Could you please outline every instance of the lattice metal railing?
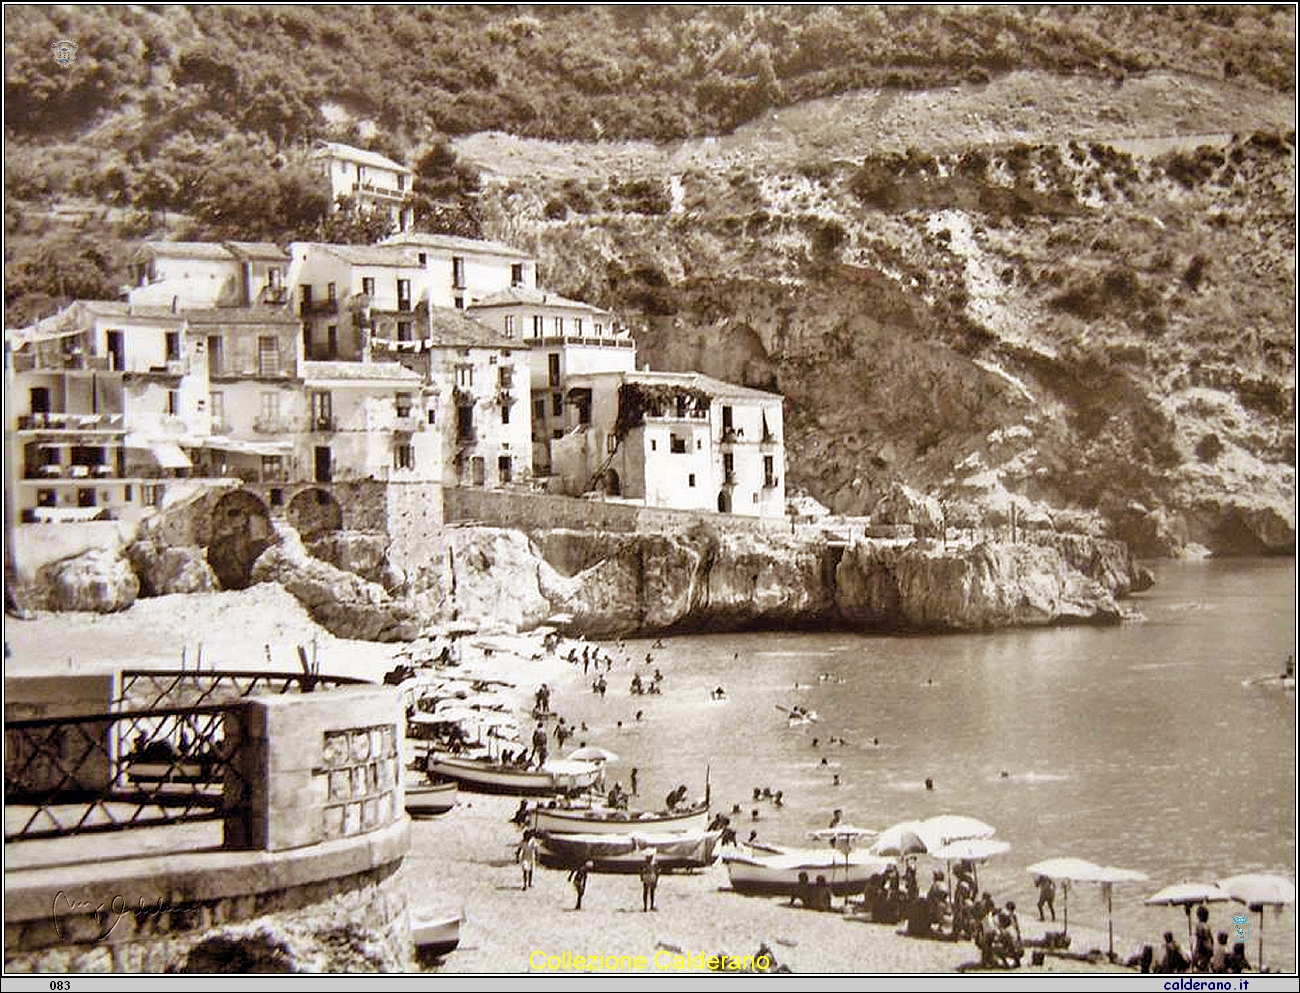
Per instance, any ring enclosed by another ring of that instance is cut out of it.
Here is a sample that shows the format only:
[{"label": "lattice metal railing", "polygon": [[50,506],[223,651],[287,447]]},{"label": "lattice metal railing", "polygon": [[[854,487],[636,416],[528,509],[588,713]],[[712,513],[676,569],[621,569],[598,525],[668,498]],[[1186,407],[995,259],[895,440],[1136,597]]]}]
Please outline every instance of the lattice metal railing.
[{"label": "lattice metal railing", "polygon": [[241,706],[233,704],[145,709],[97,715],[5,721],[5,842],[219,819],[244,804],[249,786],[241,771]]},{"label": "lattice metal railing", "polygon": [[306,673],[259,671],[248,672],[185,670],[123,670],[120,674],[119,705],[137,710],[176,706],[198,707],[256,695],[278,695],[344,685],[365,685],[367,680]]}]

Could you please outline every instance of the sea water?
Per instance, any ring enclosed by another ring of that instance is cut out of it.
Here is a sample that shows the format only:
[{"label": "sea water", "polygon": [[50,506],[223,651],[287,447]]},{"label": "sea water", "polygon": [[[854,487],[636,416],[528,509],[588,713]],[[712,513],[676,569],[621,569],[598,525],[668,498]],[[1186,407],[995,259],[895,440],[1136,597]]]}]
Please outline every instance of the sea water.
[{"label": "sea water", "polygon": [[[1296,877],[1296,694],[1273,685],[1242,686],[1245,679],[1279,673],[1296,643],[1295,562],[1290,559],[1156,564],[1156,587],[1125,604],[1146,618],[1107,628],[1079,627],[933,636],[769,632],[634,640],[607,648],[616,659],[603,700],[578,679],[555,698],[559,712],[589,728],[577,738],[618,753],[607,777],[627,785],[636,766],[641,804],[655,808],[678,782],[703,796],[707,780],[714,809],[730,812],[741,837],[808,846],[807,831],[827,826],[836,807],[852,824],[879,829],[898,821],[946,813],[972,815],[993,825],[1012,850],[980,867],[980,880],[1001,900],[1016,899],[1022,918],[1035,917],[1036,894],[1026,866],[1047,857],[1074,856],[1147,873],[1151,882],[1118,885],[1114,893],[1114,927],[1126,956],[1136,940],[1158,945],[1165,929],[1187,944],[1186,920],[1180,908],[1144,907],[1143,897],[1168,884],[1258,871]],[[1295,915],[1290,908],[1264,912],[1265,963],[1274,969],[1295,969]],[[1106,905],[1099,887],[1079,884],[1070,890],[1070,923],[1105,929]],[[648,685],[655,666],[663,673],[662,695],[630,695],[633,672]],[[1211,927],[1230,932],[1238,904],[1211,906]],[[781,708],[797,704],[818,713],[817,723],[792,727]],[[783,806],[752,798],[754,787],[783,791]],[[1249,958],[1257,957],[1259,914],[1250,914]],[[727,699],[715,703],[709,693],[720,685]]]}]

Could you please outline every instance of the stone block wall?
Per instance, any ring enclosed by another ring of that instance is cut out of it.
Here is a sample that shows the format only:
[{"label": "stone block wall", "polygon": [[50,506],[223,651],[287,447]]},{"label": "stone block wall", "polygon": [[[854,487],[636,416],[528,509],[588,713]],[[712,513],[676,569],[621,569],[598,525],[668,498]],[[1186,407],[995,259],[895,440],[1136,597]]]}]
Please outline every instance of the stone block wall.
[{"label": "stone block wall", "polygon": [[393,567],[408,574],[413,570],[427,565],[430,559],[429,542],[442,526],[444,518],[443,487],[438,483],[404,482],[389,482],[387,492],[387,533],[390,540],[387,558]]},{"label": "stone block wall", "polygon": [[226,814],[225,847],[279,851],[315,844],[329,839],[362,834],[392,824],[405,816],[401,763],[404,712],[399,691],[389,687],[356,687],[317,693],[258,698],[247,701],[241,721],[240,775],[249,788],[245,803]]}]

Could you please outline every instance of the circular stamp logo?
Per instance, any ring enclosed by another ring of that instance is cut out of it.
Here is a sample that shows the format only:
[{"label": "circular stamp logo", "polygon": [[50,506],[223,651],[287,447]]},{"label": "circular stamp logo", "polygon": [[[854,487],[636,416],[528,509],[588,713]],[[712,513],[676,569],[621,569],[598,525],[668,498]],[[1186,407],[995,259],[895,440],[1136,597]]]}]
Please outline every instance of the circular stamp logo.
[{"label": "circular stamp logo", "polygon": [[78,47],[75,42],[67,39],[60,39],[52,44],[51,49],[54,60],[61,66],[69,66],[75,61],[76,53]]}]

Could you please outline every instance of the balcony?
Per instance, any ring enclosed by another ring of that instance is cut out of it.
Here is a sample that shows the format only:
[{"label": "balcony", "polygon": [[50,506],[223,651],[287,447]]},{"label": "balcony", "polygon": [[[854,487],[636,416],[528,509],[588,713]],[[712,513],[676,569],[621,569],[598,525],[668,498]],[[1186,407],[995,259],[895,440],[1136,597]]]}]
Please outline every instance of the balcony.
[{"label": "balcony", "polygon": [[284,418],[278,417],[258,416],[253,423],[253,432],[260,434],[281,435],[289,432],[290,426]]},{"label": "balcony", "polygon": [[30,480],[100,480],[116,478],[116,472],[113,466],[104,464],[74,464],[70,465],[52,464],[35,466],[26,466],[23,478]]},{"label": "balcony", "polygon": [[722,485],[727,486],[735,486],[737,483],[736,473],[734,472],[725,472],[723,475]]},{"label": "balcony", "polygon": [[779,480],[773,477],[768,477],[764,479],[763,488],[766,489],[775,489],[779,484]]},{"label": "balcony", "polygon": [[339,307],[337,299],[327,299],[325,300],[318,300],[302,301],[299,308],[300,316],[304,317],[320,315],[333,315],[338,313]]},{"label": "balcony", "polygon": [[41,430],[121,432],[125,430],[123,414],[85,414],[51,413],[46,412],[18,416],[17,425],[19,431]]},{"label": "balcony", "polygon": [[393,419],[391,426],[391,430],[396,433],[401,433],[410,434],[423,430],[424,422],[421,418],[413,415],[408,415],[404,416],[400,414]]},{"label": "balcony", "polygon": [[309,420],[309,430],[313,432],[328,433],[337,431],[336,420],[332,414],[313,414]]}]

